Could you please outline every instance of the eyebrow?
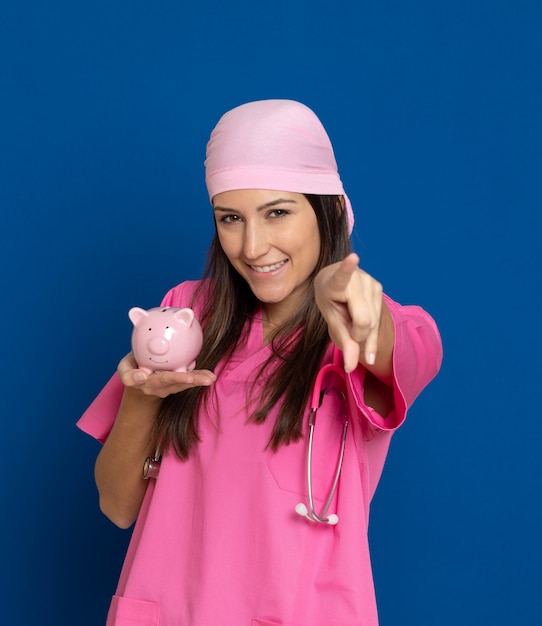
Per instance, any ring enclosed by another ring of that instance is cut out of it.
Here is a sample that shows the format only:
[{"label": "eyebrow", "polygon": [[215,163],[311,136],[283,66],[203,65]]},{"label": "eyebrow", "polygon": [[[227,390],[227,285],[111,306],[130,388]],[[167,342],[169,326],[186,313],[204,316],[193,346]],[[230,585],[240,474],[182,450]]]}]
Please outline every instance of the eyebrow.
[{"label": "eyebrow", "polygon": [[[292,199],[278,198],[262,205],[256,208],[256,211],[260,212],[261,211],[279,205],[287,203],[297,204],[297,201]],[[214,211],[229,212],[235,212],[236,209],[218,206],[214,206]]]}]

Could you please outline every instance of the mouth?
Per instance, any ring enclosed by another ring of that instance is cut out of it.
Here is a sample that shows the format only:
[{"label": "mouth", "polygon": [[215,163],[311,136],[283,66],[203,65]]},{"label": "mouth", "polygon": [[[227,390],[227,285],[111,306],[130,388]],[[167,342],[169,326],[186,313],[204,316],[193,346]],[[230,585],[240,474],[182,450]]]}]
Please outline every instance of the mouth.
[{"label": "mouth", "polygon": [[154,359],[150,357],[149,356],[149,360],[154,363],[162,365],[163,364],[167,364],[168,362],[168,360],[161,361]]},{"label": "mouth", "polygon": [[288,258],[280,262],[270,265],[259,266],[251,265],[250,264],[250,268],[255,272],[265,274],[279,269],[285,265],[288,261]]}]

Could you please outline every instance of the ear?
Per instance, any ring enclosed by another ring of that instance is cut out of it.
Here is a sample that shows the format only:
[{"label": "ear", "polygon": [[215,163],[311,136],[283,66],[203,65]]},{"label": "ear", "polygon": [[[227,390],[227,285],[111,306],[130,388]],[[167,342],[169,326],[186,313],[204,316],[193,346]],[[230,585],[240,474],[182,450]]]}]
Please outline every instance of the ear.
[{"label": "ear", "polygon": [[174,317],[179,320],[183,323],[188,327],[190,327],[194,321],[195,315],[193,310],[189,308],[182,308],[174,313]]},{"label": "ear", "polygon": [[129,318],[135,326],[141,319],[148,316],[148,311],[138,307],[134,307],[129,310],[128,315]]}]

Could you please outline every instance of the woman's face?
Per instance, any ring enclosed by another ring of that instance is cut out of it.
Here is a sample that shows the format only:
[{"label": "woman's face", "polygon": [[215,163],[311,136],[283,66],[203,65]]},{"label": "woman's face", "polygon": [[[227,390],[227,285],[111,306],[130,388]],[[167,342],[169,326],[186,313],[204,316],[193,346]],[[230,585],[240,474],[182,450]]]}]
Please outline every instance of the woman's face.
[{"label": "woman's face", "polygon": [[320,252],[320,238],[316,214],[303,194],[265,190],[235,190],[218,194],[212,199],[218,236],[222,249],[235,269],[246,281],[257,298],[261,301],[268,320],[275,324],[280,324],[298,307],[306,292],[310,277],[318,261]]}]

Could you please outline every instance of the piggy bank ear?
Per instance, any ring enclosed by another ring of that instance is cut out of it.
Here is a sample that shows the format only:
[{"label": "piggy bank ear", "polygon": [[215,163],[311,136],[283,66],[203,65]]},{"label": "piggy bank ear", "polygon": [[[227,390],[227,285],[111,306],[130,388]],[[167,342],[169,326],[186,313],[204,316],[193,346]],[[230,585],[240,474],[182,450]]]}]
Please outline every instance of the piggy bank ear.
[{"label": "piggy bank ear", "polygon": [[174,313],[174,317],[179,320],[187,326],[190,327],[194,321],[195,315],[193,310],[189,308],[182,308]]},{"label": "piggy bank ear", "polygon": [[148,316],[148,311],[138,307],[134,307],[129,310],[128,315],[129,318],[135,326],[141,319]]}]

